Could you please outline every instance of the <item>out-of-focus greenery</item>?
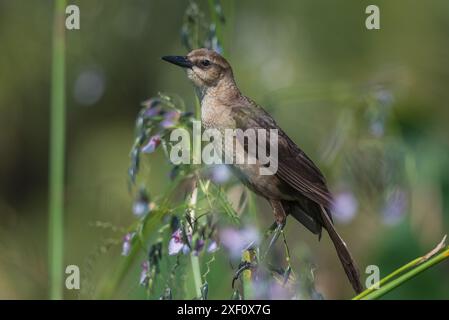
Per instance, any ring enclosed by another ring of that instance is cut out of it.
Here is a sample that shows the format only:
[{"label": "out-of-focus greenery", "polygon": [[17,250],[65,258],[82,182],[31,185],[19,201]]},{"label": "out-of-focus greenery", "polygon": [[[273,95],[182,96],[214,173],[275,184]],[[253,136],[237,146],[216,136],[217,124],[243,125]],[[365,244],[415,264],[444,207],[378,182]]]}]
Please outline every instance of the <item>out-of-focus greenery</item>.
[{"label": "out-of-focus greenery", "polygon": [[65,156],[65,127],[66,119],[65,112],[66,108],[65,45],[65,20],[64,18],[66,6],[65,0],[56,0],[54,9],[52,64],[50,116],[50,141],[49,164],[49,194],[48,255],[50,290],[50,297],[53,299],[63,299],[63,283],[64,235],[64,224]]},{"label": "out-of-focus greenery", "polygon": [[[381,30],[369,31],[364,26],[368,1],[248,1],[223,1],[227,25],[222,30],[228,59],[232,63],[237,81],[242,91],[268,109],[284,129],[324,171],[332,190],[341,201],[341,210],[335,214],[337,228],[350,247],[363,272],[367,265],[379,265],[382,277],[431,249],[449,229],[449,155],[448,150],[449,86],[449,3],[443,0],[421,1],[375,1],[381,12]],[[125,229],[135,221],[131,208],[134,197],[127,184],[129,152],[134,136],[134,121],[142,101],[160,91],[177,93],[185,98],[187,105],[194,106],[193,89],[181,71],[162,62],[160,56],[185,53],[180,41],[180,31],[188,1],[157,1],[73,0],[81,9],[81,30],[67,31],[67,136],[65,214],[65,264],[75,264],[81,267],[82,291],[65,291],[65,298],[97,298],[124,258],[120,254]],[[22,1],[0,0],[0,178],[0,298],[47,298],[49,289],[47,258],[47,208],[51,45],[53,1]],[[327,235],[320,241],[297,223],[289,220],[286,230],[295,270],[309,270],[313,263],[316,289],[326,298],[349,298],[352,293]],[[448,263],[443,263],[390,293],[384,298],[449,298]],[[230,281],[233,274],[225,254],[218,253],[209,277],[209,298],[229,298],[232,293]],[[162,193],[168,185],[169,166],[160,151],[141,163],[152,195]],[[145,289],[139,285],[140,266],[136,264],[113,294],[113,298],[146,298]],[[260,228],[267,228],[272,221],[269,205],[257,198],[257,214]],[[203,8],[207,13],[207,1],[199,1]]]}]

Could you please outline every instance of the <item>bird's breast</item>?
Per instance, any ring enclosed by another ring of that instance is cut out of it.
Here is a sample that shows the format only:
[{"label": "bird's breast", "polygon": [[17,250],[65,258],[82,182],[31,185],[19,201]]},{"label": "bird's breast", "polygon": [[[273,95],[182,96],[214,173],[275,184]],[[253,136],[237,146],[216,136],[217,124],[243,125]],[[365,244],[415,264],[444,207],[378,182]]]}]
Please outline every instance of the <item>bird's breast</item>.
[{"label": "bird's breast", "polygon": [[[275,199],[279,199],[283,197],[278,187],[280,183],[279,179],[274,175],[269,176],[260,174],[260,169],[261,165],[257,159],[249,159],[254,157],[246,152],[242,146],[236,147],[238,143],[235,138],[231,139],[226,139],[226,129],[237,129],[235,121],[231,115],[231,108],[227,106],[211,102],[207,100],[203,100],[201,106],[201,115],[202,125],[205,130],[210,129],[218,130],[221,134],[222,138],[220,142],[212,138],[214,147],[221,156],[222,160],[228,159],[232,159],[231,166],[239,179],[253,191],[267,198]],[[243,164],[236,159],[244,159]]]},{"label": "bird's breast", "polygon": [[205,129],[217,129],[221,131],[227,129],[231,129],[235,128],[235,122],[231,115],[231,108],[216,102],[205,97],[201,104],[201,118],[202,124]]}]

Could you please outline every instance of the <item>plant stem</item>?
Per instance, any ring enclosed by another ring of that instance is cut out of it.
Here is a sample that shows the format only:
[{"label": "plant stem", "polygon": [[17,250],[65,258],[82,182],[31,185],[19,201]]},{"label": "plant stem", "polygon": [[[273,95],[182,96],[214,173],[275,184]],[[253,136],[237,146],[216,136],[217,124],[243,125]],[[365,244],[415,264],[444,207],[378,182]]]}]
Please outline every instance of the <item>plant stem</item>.
[{"label": "plant stem", "polygon": [[[447,248],[439,254],[417,266],[417,267],[397,278],[389,282],[379,289],[374,291],[361,299],[365,300],[370,300],[377,299],[416,276],[422,272],[439,263],[448,258],[449,258],[449,247],[445,247]],[[410,263],[411,265],[415,260]],[[403,267],[404,269],[407,265]]]},{"label": "plant stem", "polygon": [[419,257],[394,271],[384,278],[352,299],[353,300],[359,300],[373,292],[387,283],[387,282],[401,274],[407,270],[413,267],[420,262],[422,258],[420,257]]},{"label": "plant stem", "polygon": [[63,231],[64,189],[65,118],[65,27],[64,23],[65,5],[65,0],[55,0],[54,17],[52,59],[51,88],[50,143],[49,166],[49,241],[48,246],[49,256],[50,294],[51,299],[63,299],[63,241],[64,235]]},{"label": "plant stem", "polygon": [[[195,290],[196,298],[200,299],[202,295],[201,292],[202,283],[201,278],[201,274],[199,260],[199,256],[194,253],[193,249],[190,254],[191,263],[193,276],[193,281]],[[198,193],[198,189],[197,182],[195,181],[189,204],[190,206],[190,211],[189,211],[191,223],[193,224],[195,220],[195,212],[197,201]]]},{"label": "plant stem", "polygon": [[[253,295],[252,277],[252,273],[251,269],[249,269],[242,272],[243,292],[243,298],[246,300],[252,299]],[[249,250],[245,250],[242,255],[242,260],[249,263],[252,263],[252,258],[251,253]]]}]

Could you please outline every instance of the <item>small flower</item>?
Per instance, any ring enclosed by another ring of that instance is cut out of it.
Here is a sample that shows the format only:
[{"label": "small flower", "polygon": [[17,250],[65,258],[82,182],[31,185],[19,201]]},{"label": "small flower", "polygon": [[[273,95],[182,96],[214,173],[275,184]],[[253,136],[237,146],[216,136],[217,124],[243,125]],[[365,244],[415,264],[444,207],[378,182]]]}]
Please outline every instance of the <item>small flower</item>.
[{"label": "small flower", "polygon": [[141,272],[139,284],[143,286],[147,286],[148,285],[149,277],[149,268],[150,266],[148,261],[144,261],[141,266]]},{"label": "small flower", "polygon": [[162,128],[166,128],[165,129],[174,127],[178,122],[179,119],[181,115],[178,111],[168,111],[164,116],[164,120],[161,121],[160,124]]},{"label": "small flower", "polygon": [[129,253],[131,248],[131,244],[132,240],[135,235],[135,232],[131,232],[126,234],[123,240],[122,249],[122,255],[124,256],[128,256]]},{"label": "small flower", "polygon": [[223,165],[217,165],[212,168],[211,173],[211,180],[216,183],[219,184],[223,184],[227,182],[230,178],[231,174],[230,170],[227,165],[221,164]]},{"label": "small flower", "polygon": [[334,215],[337,220],[343,223],[347,223],[351,221],[354,217],[357,211],[358,207],[358,202],[353,193],[345,191],[337,194],[335,198],[335,201],[334,205],[333,210]]},{"label": "small flower", "polygon": [[158,106],[156,106],[146,109],[145,110],[143,114],[144,117],[147,118],[152,118],[156,116],[161,115],[162,111],[161,107],[157,105]]},{"label": "small flower", "polygon": [[206,250],[208,253],[212,253],[218,250],[218,245],[216,241],[211,241],[213,242],[210,242]]},{"label": "small flower", "polygon": [[145,189],[141,188],[139,191],[138,195],[133,205],[133,212],[135,216],[140,217],[141,217],[147,214],[151,211],[151,207],[152,207],[149,201],[149,197]]},{"label": "small flower", "polygon": [[200,239],[197,240],[194,247],[194,252],[193,250],[194,255],[198,255],[199,253],[203,248],[205,244],[204,240],[200,238]]},{"label": "small flower", "polygon": [[[182,251],[184,255],[190,252],[190,248],[189,247],[184,241],[181,229],[177,229],[172,235],[172,236],[169,242],[168,249],[169,255],[175,255]],[[191,238],[191,235],[187,237]]]},{"label": "small flower", "polygon": [[142,115],[142,118],[151,118],[159,115],[163,112],[160,105],[161,101],[157,98],[152,98],[148,100],[143,102],[142,105],[145,108]]},{"label": "small flower", "polygon": [[190,253],[190,249],[188,245],[184,245],[182,248],[182,252],[185,256],[186,255]]},{"label": "small flower", "polygon": [[144,153],[148,153],[146,154],[153,153],[160,144],[161,142],[161,138],[159,134],[152,136],[149,140],[149,142],[140,150]]},{"label": "small flower", "polygon": [[181,238],[181,230],[179,229],[173,233],[171,238],[169,242],[169,248],[168,246],[169,255],[175,255],[179,253],[182,249],[184,246],[184,244]]},{"label": "small flower", "polygon": [[220,237],[220,241],[229,251],[232,258],[240,258],[243,250],[255,245],[258,245],[260,241],[260,236],[257,230],[253,227],[249,227],[239,230],[232,228],[226,228],[220,231],[219,235]]},{"label": "small flower", "polygon": [[141,106],[145,107],[147,110],[152,109],[158,106],[161,102],[159,98],[151,98],[141,103]]},{"label": "small flower", "polygon": [[142,201],[138,201],[134,203],[133,208],[133,212],[136,216],[140,217],[144,215],[149,212],[149,208],[148,203]]}]

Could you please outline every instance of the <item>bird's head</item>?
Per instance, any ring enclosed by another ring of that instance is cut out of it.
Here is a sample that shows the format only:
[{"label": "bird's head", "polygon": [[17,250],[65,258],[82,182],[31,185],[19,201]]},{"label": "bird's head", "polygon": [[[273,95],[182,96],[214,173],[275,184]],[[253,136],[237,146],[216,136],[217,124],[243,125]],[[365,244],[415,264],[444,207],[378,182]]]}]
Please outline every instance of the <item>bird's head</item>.
[{"label": "bird's head", "polygon": [[187,69],[187,74],[189,78],[194,84],[196,87],[204,89],[217,86],[222,81],[233,80],[232,70],[230,64],[218,53],[212,50],[203,48],[191,51],[187,56],[165,56],[161,58],[166,61]]}]

